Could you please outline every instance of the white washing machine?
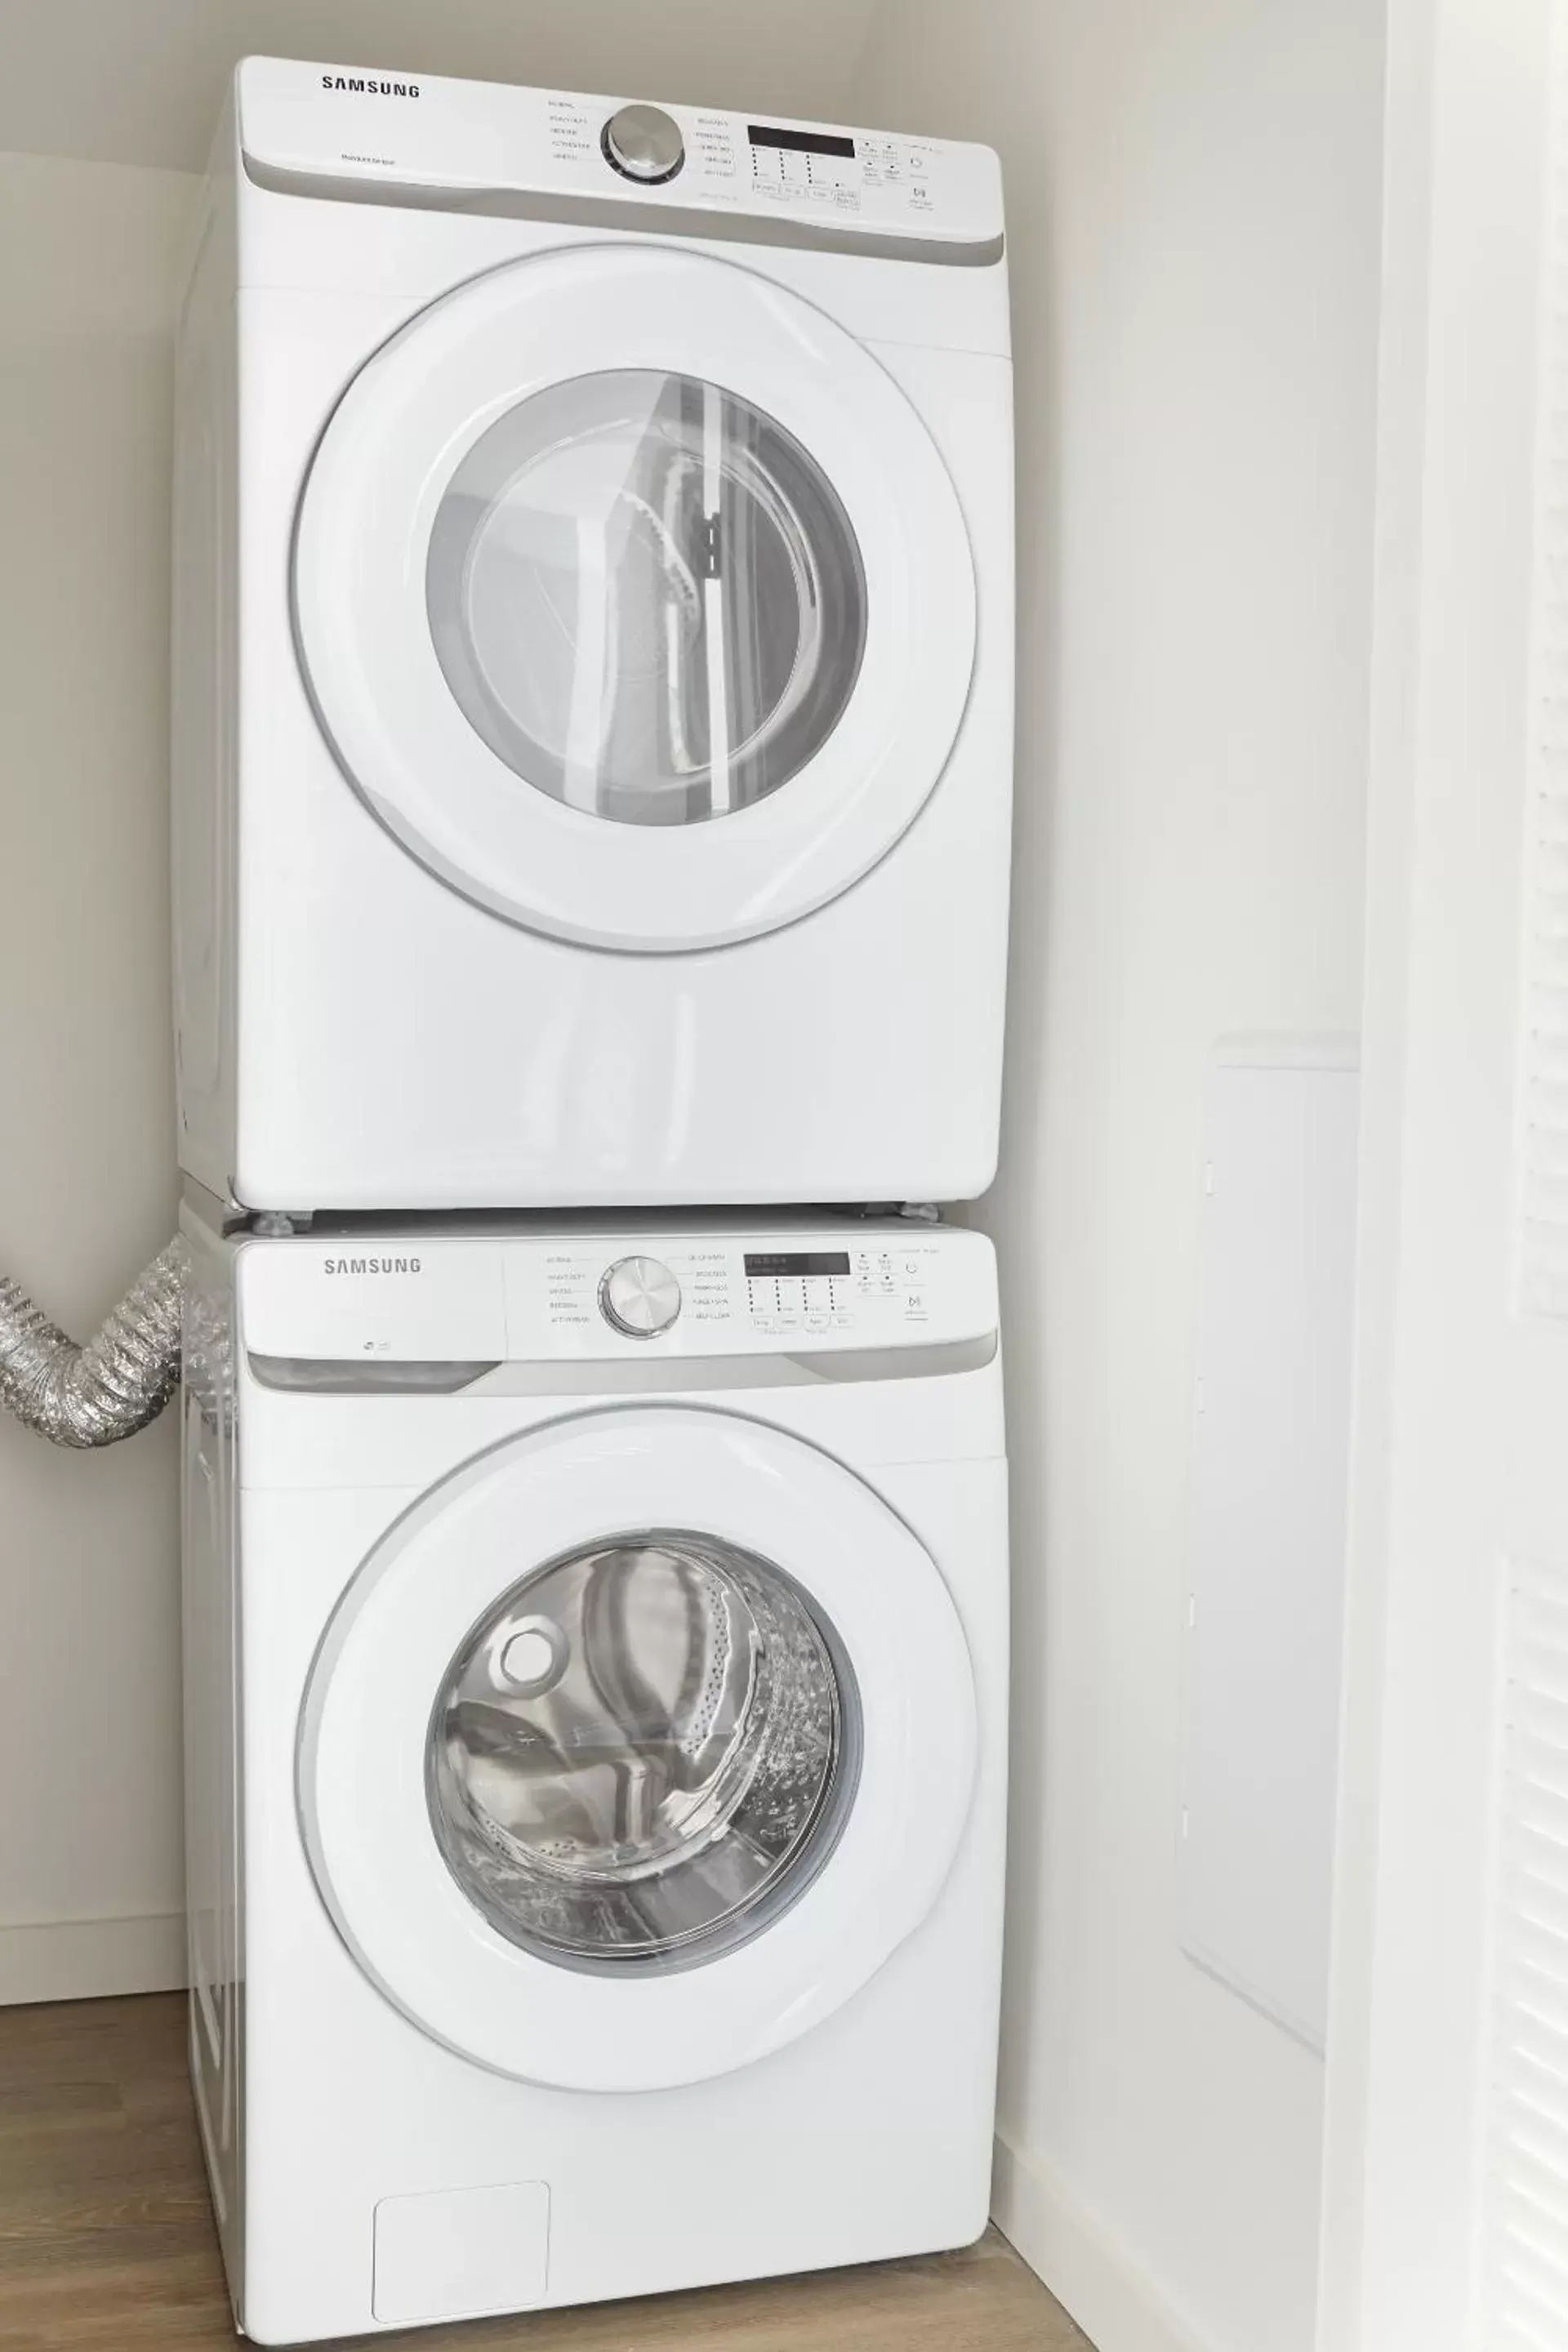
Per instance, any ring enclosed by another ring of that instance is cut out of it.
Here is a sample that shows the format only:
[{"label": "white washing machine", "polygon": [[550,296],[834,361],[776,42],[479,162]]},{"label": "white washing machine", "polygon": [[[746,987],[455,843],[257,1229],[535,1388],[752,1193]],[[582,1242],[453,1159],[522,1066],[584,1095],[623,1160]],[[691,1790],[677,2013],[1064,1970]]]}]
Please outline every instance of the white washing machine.
[{"label": "white washing machine", "polygon": [[242,65],[216,146],[179,340],[174,758],[181,1164],[218,1197],[276,1211],[968,1198],[994,1173],[1001,1065],[1012,741],[1011,373],[999,172],[989,149],[676,108],[254,58]]},{"label": "white washing machine", "polygon": [[1005,1471],[994,1256],[985,1239],[961,1230],[816,1221],[375,1230],[228,1241],[187,1209],[192,1255],[184,1413],[191,2059],[212,2187],[239,2325],[261,2342],[293,2341],[907,2254],[973,2241],[988,2210],[1001,1931],[1007,1614]]}]

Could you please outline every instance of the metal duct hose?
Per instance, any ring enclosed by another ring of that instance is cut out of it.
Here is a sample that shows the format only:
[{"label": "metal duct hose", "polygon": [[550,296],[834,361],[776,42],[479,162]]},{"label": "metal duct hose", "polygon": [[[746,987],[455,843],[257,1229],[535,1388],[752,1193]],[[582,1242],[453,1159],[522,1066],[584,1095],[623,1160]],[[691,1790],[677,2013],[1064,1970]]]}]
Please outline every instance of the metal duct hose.
[{"label": "metal duct hose", "polygon": [[186,1261],[185,1244],[176,1239],[152,1262],[88,1344],[78,1345],[48,1319],[13,1280],[0,1275],[0,1403],[27,1427],[63,1446],[94,1449],[130,1437],[152,1422],[168,1402],[179,1380],[182,1296]]}]

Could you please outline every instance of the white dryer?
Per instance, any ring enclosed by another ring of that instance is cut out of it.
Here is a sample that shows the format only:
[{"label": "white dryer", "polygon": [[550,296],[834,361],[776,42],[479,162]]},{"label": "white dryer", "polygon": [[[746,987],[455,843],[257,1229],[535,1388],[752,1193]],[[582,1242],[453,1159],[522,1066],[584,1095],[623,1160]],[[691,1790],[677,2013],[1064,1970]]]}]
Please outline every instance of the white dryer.
[{"label": "white dryer", "polygon": [[946,1199],[982,1192],[994,1170],[1002,1040],[1012,728],[1011,370],[998,166],[985,148],[553,93],[250,59],[217,141],[179,341],[176,441],[174,708],[177,1032],[182,1166],[217,1196],[271,1210]]},{"label": "white dryer", "polygon": [[258,2341],[285,2342],[906,2254],[972,2241],[984,2226],[991,2158],[1002,1896],[1007,1607],[1005,1478],[994,1257],[984,1239],[959,1230],[787,1223],[391,1230],[228,1241],[188,1209],[184,1541],[192,2073],[237,2320]]}]

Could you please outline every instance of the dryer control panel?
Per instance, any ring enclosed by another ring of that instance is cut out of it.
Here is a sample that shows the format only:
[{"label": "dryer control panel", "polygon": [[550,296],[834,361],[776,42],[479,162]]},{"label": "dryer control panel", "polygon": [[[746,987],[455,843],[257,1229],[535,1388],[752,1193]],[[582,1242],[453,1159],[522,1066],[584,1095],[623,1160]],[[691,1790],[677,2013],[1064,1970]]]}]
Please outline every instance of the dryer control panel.
[{"label": "dryer control panel", "polygon": [[962,1229],[904,1224],[700,1230],[674,1222],[670,1226],[468,1234],[399,1233],[331,1239],[312,1234],[244,1243],[238,1270],[243,1343],[251,1353],[304,1360],[412,1362],[608,1361],[878,1350],[988,1339],[998,1327],[994,1256],[986,1237]]},{"label": "dryer control panel", "polygon": [[999,164],[993,150],[977,144],[651,102],[635,96],[596,96],[467,81],[412,73],[255,57],[237,68],[238,137],[246,169],[260,184],[309,194],[374,196],[378,183],[485,209],[485,200],[521,199],[759,216],[815,228],[964,248],[963,258],[999,258],[1004,226]]}]

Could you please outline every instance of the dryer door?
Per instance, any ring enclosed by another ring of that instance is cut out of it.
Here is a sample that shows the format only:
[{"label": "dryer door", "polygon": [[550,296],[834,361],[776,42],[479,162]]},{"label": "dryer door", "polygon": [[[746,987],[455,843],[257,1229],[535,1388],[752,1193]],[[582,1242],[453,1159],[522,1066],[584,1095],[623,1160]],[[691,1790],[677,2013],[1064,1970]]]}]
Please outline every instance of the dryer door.
[{"label": "dryer door", "polygon": [[345,775],[395,837],[441,880],[503,918],[568,940],[629,950],[682,950],[747,939],[802,917],[854,884],[898,841],[938,782],[962,719],[974,658],[975,591],[968,538],[954,488],[930,435],[891,377],[856,340],[808,303],[747,269],[659,247],[584,247],[508,265],[459,289],[419,315],[364,366],[331,418],[307,478],[295,537],[297,639],[310,690]]},{"label": "dryer door", "polygon": [[970,1801],[975,1755],[974,1695],[967,1643],[941,1574],[914,1535],[859,1478],[809,1444],[732,1414],[672,1407],[601,1410],[551,1424],[479,1457],[439,1485],[376,1546],[347,1589],[311,1671],[299,1750],[299,1809],[321,1893],[358,1962],[409,2019],[451,2048],[506,2074],[571,2088],[631,2090],[693,2082],[742,2066],[803,2034],[849,1999],[922,1920],[949,1872]]}]

